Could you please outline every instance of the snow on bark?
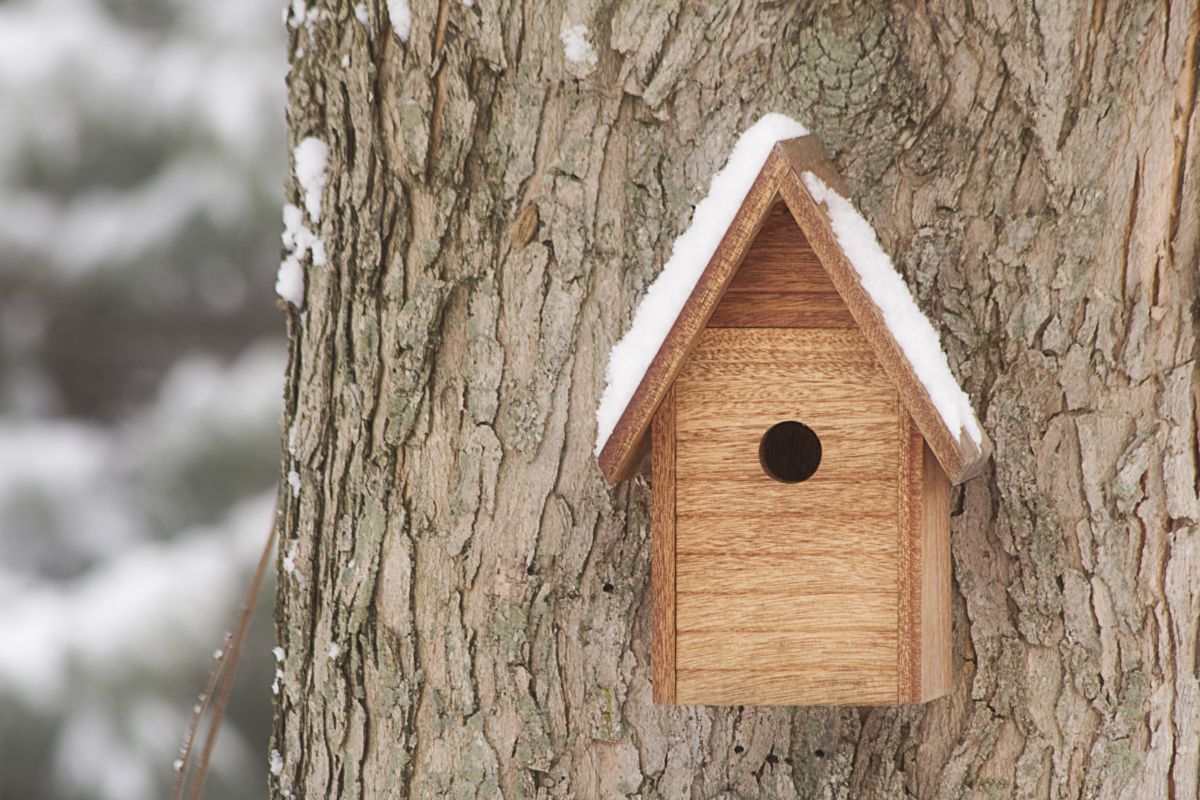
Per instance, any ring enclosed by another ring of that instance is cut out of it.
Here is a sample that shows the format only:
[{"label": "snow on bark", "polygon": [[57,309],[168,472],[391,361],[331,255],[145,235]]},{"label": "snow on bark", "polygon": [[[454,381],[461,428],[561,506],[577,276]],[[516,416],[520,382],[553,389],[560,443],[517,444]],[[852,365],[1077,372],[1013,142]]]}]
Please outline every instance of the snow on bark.
[{"label": "snow on bark", "polygon": [[303,191],[305,209],[313,223],[320,222],[321,201],[327,178],[328,146],[322,141],[314,137],[306,137],[296,147],[293,153],[296,177]]},{"label": "snow on bark", "polygon": [[411,28],[411,11],[407,0],[387,0],[388,13],[395,35],[403,42],[407,43]]},{"label": "snow on bark", "polygon": [[288,256],[282,261],[278,270],[275,285],[275,290],[279,297],[283,299],[298,309],[302,308],[304,299],[305,281],[303,269],[296,257]]},{"label": "snow on bark", "polygon": [[568,61],[593,66],[598,63],[598,56],[594,46],[590,40],[588,28],[582,24],[578,24],[571,26],[564,25],[561,31],[560,36],[564,49],[564,55]]}]

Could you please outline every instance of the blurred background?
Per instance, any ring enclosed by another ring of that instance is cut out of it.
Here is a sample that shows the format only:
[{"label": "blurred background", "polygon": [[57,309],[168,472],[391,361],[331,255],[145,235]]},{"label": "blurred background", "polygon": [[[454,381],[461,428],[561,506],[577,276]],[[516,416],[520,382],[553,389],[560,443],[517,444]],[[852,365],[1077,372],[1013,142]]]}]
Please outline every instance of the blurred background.
[{"label": "blurred background", "polygon": [[[283,111],[286,63],[280,0],[0,0],[0,799],[77,798],[163,798],[169,793],[176,754],[194,703],[268,535],[279,457],[284,331],[272,288],[279,255],[280,211],[285,164]],[[209,798],[261,797],[265,794],[273,664],[270,610],[274,587],[267,586],[240,666],[238,682],[209,779]]]}]

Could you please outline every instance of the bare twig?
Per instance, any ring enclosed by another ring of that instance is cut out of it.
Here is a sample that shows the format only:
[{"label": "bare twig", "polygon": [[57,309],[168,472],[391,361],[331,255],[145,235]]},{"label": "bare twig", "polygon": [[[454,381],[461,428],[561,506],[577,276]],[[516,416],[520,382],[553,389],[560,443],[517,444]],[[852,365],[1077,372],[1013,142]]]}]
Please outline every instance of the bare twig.
[{"label": "bare twig", "polygon": [[270,533],[249,587],[241,605],[237,625],[231,634],[227,634],[221,653],[214,662],[205,691],[196,707],[180,756],[183,763],[178,770],[171,800],[182,800],[195,735],[202,717],[211,702],[213,709],[202,750],[188,796],[189,800],[201,800],[213,751],[232,689],[242,648],[273,550],[275,539],[275,513],[273,513]]},{"label": "bare twig", "polygon": [[208,706],[220,676],[228,654],[231,635],[227,631],[220,655],[214,659],[205,688],[194,706],[188,728],[175,765],[176,776],[171,795],[171,800],[181,800],[191,758],[192,749],[200,723]]}]

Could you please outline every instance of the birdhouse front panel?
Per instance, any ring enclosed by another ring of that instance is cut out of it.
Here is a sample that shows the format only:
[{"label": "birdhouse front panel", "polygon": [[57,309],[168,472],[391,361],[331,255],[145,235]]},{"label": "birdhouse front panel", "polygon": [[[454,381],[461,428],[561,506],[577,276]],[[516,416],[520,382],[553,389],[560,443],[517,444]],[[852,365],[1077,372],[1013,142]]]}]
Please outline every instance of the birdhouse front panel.
[{"label": "birdhouse front panel", "polygon": [[860,332],[851,328],[809,329],[728,328],[706,330],[675,383],[675,434],[676,702],[683,704],[891,703],[897,697],[897,653],[900,454],[905,445],[897,395]]},{"label": "birdhouse front panel", "polygon": [[[854,209],[815,137],[799,136],[756,151],[758,133],[749,134],[696,213],[610,361],[609,382],[597,412],[598,464],[611,483],[631,475],[647,444],[652,452],[653,694],[658,703],[726,705],[881,705],[926,701],[947,692],[951,681],[949,486],[983,470],[991,446],[940,348],[936,331],[921,313],[866,220]],[[760,125],[794,133],[795,122],[770,118]],[[735,214],[723,210],[730,192],[741,200]],[[752,184],[739,158],[758,165]]]}]

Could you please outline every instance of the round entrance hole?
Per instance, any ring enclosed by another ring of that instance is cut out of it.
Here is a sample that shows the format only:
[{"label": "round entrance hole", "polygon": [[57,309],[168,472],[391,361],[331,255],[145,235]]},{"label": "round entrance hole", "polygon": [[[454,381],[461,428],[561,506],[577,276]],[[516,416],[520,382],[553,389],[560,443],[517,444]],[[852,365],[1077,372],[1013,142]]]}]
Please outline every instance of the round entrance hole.
[{"label": "round entrance hole", "polygon": [[765,432],[760,442],[759,453],[761,466],[768,476],[783,483],[797,483],[807,480],[815,473],[821,461],[822,449],[820,439],[811,428],[800,422],[792,420],[775,424]]}]

